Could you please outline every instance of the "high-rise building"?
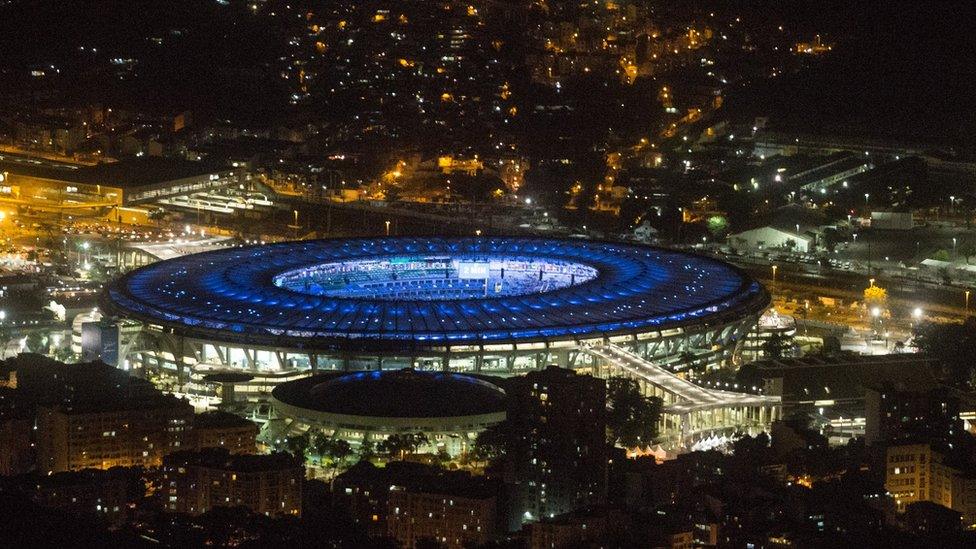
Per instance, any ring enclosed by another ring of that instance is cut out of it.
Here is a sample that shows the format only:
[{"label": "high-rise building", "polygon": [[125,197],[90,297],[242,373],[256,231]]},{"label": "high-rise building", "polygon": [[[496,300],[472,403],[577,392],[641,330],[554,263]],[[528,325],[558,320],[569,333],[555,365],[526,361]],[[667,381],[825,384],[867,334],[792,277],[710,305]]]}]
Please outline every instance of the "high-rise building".
[{"label": "high-rise building", "polygon": [[891,387],[866,388],[865,395],[865,442],[869,445],[879,442],[894,441],[901,439],[923,437],[930,439],[949,440],[963,431],[963,423],[960,417],[960,401],[954,390],[948,387],[938,387],[926,390],[917,388],[897,390]]},{"label": "high-rise building", "polygon": [[475,477],[464,471],[450,471],[419,463],[394,461],[381,468],[363,460],[335,479],[333,487],[335,497],[349,509],[353,520],[371,536],[391,536],[404,547],[413,547],[418,540],[431,539],[450,547],[482,545],[491,540],[498,530],[497,497],[498,485],[482,477]]},{"label": "high-rise building", "polygon": [[473,546],[482,546],[494,537],[496,521],[496,496],[476,479],[468,478],[466,482],[459,482],[412,488],[394,485],[389,491],[387,519],[388,534],[404,547],[414,547],[422,540],[433,540],[445,547],[456,549]]},{"label": "high-rise building", "polygon": [[225,448],[232,454],[253,454],[256,449],[256,438],[259,431],[258,426],[253,422],[231,413],[219,411],[210,411],[194,416],[192,426],[192,444],[195,449],[214,448]]},{"label": "high-rise building", "polygon": [[885,474],[885,488],[893,495],[899,512],[903,512],[910,504],[918,502],[931,502],[959,512],[962,516],[964,526],[976,525],[976,474],[963,464],[958,464],[947,458],[946,454],[928,443],[907,443],[889,446],[886,453]]},{"label": "high-rise building", "polygon": [[214,448],[195,452],[179,452],[168,455],[163,460],[163,490],[164,504],[167,511],[197,515],[205,513],[216,507],[245,507],[253,512],[270,516],[300,516],[302,512],[302,499],[305,470],[303,464],[289,454],[281,453],[266,455],[232,455],[225,449]]},{"label": "high-rise building", "polygon": [[145,399],[126,399],[110,402],[92,402],[74,405],[50,405],[38,407],[36,432],[39,470],[43,472],[59,472],[90,468],[105,469],[116,466],[159,466],[165,454],[184,449],[193,418],[193,408],[189,403],[171,396],[156,395]]},{"label": "high-rise building", "polygon": [[524,522],[544,517],[552,517],[583,508],[599,506],[605,502],[607,485],[606,388],[604,380],[587,375],[578,375],[572,370],[550,367],[514,380],[509,390],[510,403],[508,428],[513,429],[519,439],[508,450],[506,480],[514,485],[515,510]]}]

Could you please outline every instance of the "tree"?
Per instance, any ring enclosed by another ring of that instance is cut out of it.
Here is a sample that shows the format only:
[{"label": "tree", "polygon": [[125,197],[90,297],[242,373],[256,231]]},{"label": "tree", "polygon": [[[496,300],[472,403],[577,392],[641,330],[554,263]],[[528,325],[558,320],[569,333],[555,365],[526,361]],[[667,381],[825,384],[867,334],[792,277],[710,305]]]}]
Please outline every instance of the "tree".
[{"label": "tree", "polygon": [[939,261],[950,261],[951,257],[949,251],[944,249],[940,249],[933,253],[932,259]]},{"label": "tree", "polygon": [[914,331],[914,342],[919,351],[936,359],[942,368],[946,383],[965,388],[972,386],[974,379],[974,363],[972,357],[976,355],[976,318],[970,317],[961,323],[949,323],[939,324],[928,322],[918,324]]},{"label": "tree", "polygon": [[477,461],[493,464],[506,454],[506,450],[507,438],[503,423],[490,426],[478,434],[473,447],[472,454],[472,458]]},{"label": "tree", "polygon": [[704,373],[707,369],[707,362],[697,359],[693,352],[685,351],[679,355],[680,361],[687,369],[699,374]]},{"label": "tree", "polygon": [[351,446],[346,440],[327,436],[322,432],[318,432],[313,438],[313,442],[312,447],[314,452],[322,458],[328,458],[331,466],[332,474],[332,478],[334,478],[339,468],[343,466],[348,458],[353,454]]},{"label": "tree", "polygon": [[658,434],[658,423],[663,402],[660,398],[643,396],[636,380],[622,377],[612,377],[608,379],[607,404],[607,424],[611,443],[615,443],[627,448],[641,447],[650,444]]},{"label": "tree", "polygon": [[322,431],[317,431],[311,438],[310,446],[313,453],[321,458],[328,454],[328,447],[331,443],[331,437],[326,434]]},{"label": "tree", "polygon": [[370,461],[375,457],[377,452],[376,445],[372,440],[366,439],[360,445],[358,456],[360,461]]},{"label": "tree", "polygon": [[789,345],[788,338],[780,332],[774,332],[763,342],[761,348],[766,358],[778,359],[783,357]]},{"label": "tree", "polygon": [[307,432],[306,432],[300,435],[288,436],[285,441],[285,446],[286,450],[298,459],[302,460],[304,462],[306,453],[310,445],[311,435]]},{"label": "tree", "polygon": [[947,285],[951,284],[952,280],[951,274],[950,270],[946,267],[940,267],[937,271],[938,276],[942,279],[943,284]]},{"label": "tree", "polygon": [[707,221],[707,228],[713,237],[718,238],[724,236],[728,228],[728,221],[724,216],[717,215],[709,217]]},{"label": "tree", "polygon": [[380,452],[386,454],[391,457],[396,456],[401,460],[405,458],[406,455],[415,453],[420,447],[429,443],[428,437],[424,433],[409,434],[411,433],[403,434],[396,433],[388,436],[386,440],[380,442],[377,448]]},{"label": "tree", "polygon": [[[976,245],[967,242],[960,245],[958,251],[963,257],[968,265],[972,256],[976,255]],[[967,222],[970,220],[967,216]]]},{"label": "tree", "polygon": [[869,307],[878,307],[885,308],[887,301],[887,293],[885,289],[876,285],[872,285],[864,289],[863,293],[865,304]]},{"label": "tree", "polygon": [[842,239],[837,229],[832,228],[826,228],[823,232],[822,244],[828,253],[833,253],[837,245]]}]

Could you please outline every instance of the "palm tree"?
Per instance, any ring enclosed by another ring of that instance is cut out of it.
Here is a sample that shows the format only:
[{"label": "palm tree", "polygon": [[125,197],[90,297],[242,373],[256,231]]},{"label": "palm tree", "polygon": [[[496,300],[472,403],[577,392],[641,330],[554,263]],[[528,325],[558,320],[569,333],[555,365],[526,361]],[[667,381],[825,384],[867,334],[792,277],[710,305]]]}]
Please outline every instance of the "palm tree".
[{"label": "palm tree", "polygon": [[313,442],[312,446],[313,450],[319,457],[320,461],[327,456],[331,465],[331,478],[334,479],[340,467],[344,465],[347,460],[353,453],[351,445],[344,439],[326,436],[324,432],[318,432],[313,438]]},{"label": "palm tree", "polygon": [[375,457],[377,452],[376,444],[372,440],[366,439],[360,444],[358,456],[360,461],[369,461]]},{"label": "palm tree", "polygon": [[378,449],[382,452],[387,454],[391,457],[395,455],[402,461],[407,454],[412,454],[416,452],[418,448],[429,443],[429,439],[424,433],[408,434],[403,434],[395,433],[379,444]]},{"label": "palm tree", "polygon": [[322,457],[328,454],[329,447],[331,444],[331,438],[322,431],[318,431],[311,437],[311,449],[313,453],[319,457],[320,463]]},{"label": "palm tree", "polygon": [[311,438],[310,433],[306,432],[300,435],[290,436],[286,438],[285,443],[286,450],[304,463],[305,459],[305,454],[309,447]]}]

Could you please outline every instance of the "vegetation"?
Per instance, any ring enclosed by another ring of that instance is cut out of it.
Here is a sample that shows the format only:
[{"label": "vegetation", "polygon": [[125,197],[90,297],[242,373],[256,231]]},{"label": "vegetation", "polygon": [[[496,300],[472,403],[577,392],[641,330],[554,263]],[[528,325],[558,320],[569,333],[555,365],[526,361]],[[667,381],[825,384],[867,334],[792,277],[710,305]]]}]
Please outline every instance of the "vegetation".
[{"label": "vegetation", "polygon": [[725,235],[727,232],[729,224],[727,219],[724,216],[716,215],[707,219],[707,228],[708,230],[714,238],[719,238]]},{"label": "vegetation", "polygon": [[322,432],[318,432],[312,438],[311,447],[314,453],[320,456],[320,458],[328,458],[331,465],[333,479],[338,471],[347,461],[353,454],[351,446],[346,440],[338,438],[331,437]]},{"label": "vegetation", "polygon": [[780,332],[774,332],[762,344],[761,348],[766,358],[777,359],[782,358],[789,346],[789,338]]},{"label": "vegetation", "polygon": [[504,423],[491,426],[478,434],[472,452],[472,459],[476,461],[490,463],[496,463],[501,457],[505,455],[507,438],[504,429]]},{"label": "vegetation", "polygon": [[658,423],[663,402],[659,397],[647,397],[643,395],[637,382],[633,379],[621,377],[610,377],[608,381],[607,404],[607,423],[610,442],[629,448],[648,446],[658,434]]},{"label": "vegetation", "polygon": [[300,435],[288,436],[284,442],[284,449],[291,454],[304,462],[306,454],[310,446],[311,440],[311,435],[307,432]]},{"label": "vegetation", "polygon": [[929,322],[919,324],[914,331],[915,346],[922,352],[936,359],[940,364],[945,380],[948,384],[964,388],[968,388],[974,385],[974,365],[973,358],[976,354],[976,318],[970,317],[961,323],[942,323],[938,324]]},{"label": "vegetation", "polygon": [[864,289],[863,295],[865,303],[869,307],[873,307],[875,306],[883,308],[886,306],[887,300],[887,293],[885,289],[876,285],[872,285]]},{"label": "vegetation", "polygon": [[409,434],[394,434],[389,436],[377,445],[377,449],[380,453],[403,460],[406,455],[415,453],[421,447],[429,443],[429,439],[424,433]]}]

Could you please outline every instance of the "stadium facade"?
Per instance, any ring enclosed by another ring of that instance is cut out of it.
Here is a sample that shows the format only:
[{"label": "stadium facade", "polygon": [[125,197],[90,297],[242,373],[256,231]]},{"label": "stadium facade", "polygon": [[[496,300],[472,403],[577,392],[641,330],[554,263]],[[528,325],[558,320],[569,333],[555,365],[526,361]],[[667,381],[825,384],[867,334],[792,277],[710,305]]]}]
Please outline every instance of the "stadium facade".
[{"label": "stadium facade", "polygon": [[641,245],[579,240],[507,237],[451,238],[397,238],[304,241],[225,249],[159,262],[128,273],[105,289],[104,308],[108,313],[143,323],[142,340],[126,358],[130,367],[171,374],[183,381],[209,371],[243,370],[265,386],[268,379],[291,379],[306,372],[413,369],[423,371],[512,375],[553,365],[577,369],[591,367],[594,357],[583,349],[605,343],[622,346],[660,365],[692,360],[717,365],[729,363],[770,300],[764,288],[735,267],[710,258]]},{"label": "stadium facade", "polygon": [[422,449],[434,453],[442,451],[451,456],[459,455],[470,448],[481,431],[506,419],[506,396],[504,390],[486,378],[449,372],[422,372],[406,368],[394,371],[344,372],[320,373],[279,385],[273,389],[271,401],[277,411],[295,422],[293,428],[323,432],[330,436],[340,438],[357,446],[366,441],[381,441],[392,435],[424,433],[428,440]]}]

